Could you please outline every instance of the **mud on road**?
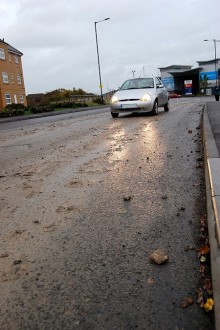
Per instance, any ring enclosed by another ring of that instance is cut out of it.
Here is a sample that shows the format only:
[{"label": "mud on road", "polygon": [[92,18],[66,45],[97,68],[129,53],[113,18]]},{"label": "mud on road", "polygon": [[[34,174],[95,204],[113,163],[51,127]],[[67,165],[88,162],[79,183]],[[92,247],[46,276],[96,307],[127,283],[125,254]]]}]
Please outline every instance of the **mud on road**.
[{"label": "mud on road", "polygon": [[[189,329],[213,329],[213,315],[208,315],[196,305],[196,292],[201,278],[196,250],[199,246],[199,221],[205,213],[205,193],[203,168],[199,165],[202,155],[202,145],[200,127],[203,106],[200,100],[190,101],[174,100],[169,113],[160,112],[157,117],[144,116],[123,116],[114,121],[108,113],[91,114],[62,121],[15,129],[0,132],[1,170],[0,174],[1,192],[0,205],[1,209],[0,278],[1,296],[0,329]],[[150,263],[149,255],[160,247],[170,258],[166,264],[160,266]],[[181,300],[187,296],[193,297],[195,303],[184,309],[181,306]]]}]

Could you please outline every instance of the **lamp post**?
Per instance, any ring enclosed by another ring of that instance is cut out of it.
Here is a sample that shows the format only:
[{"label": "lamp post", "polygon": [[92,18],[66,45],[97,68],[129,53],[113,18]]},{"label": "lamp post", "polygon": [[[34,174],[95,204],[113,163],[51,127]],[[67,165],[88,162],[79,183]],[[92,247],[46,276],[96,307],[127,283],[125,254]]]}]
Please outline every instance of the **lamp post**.
[{"label": "lamp post", "polygon": [[220,40],[212,39],[206,39],[203,41],[213,41],[214,42],[214,46],[215,60],[215,67],[216,81],[216,85],[218,82],[218,75],[217,66],[216,51],[216,42],[220,42]]},{"label": "lamp post", "polygon": [[99,51],[98,44],[97,29],[96,27],[97,23],[111,19],[109,18],[105,18],[105,19],[95,22],[95,31],[96,39],[97,55],[98,62],[99,78],[100,85],[99,88],[100,86],[101,96],[101,100],[102,104],[104,103],[102,89],[101,71],[100,66]]},{"label": "lamp post", "polygon": [[135,73],[137,71],[134,70],[132,70],[133,76],[134,79]]}]

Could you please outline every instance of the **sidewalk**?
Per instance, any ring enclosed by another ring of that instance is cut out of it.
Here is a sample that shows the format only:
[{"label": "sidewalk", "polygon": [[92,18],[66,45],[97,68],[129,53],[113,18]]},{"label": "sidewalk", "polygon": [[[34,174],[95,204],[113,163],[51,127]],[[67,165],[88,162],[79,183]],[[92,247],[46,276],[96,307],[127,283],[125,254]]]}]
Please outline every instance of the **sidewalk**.
[{"label": "sidewalk", "polygon": [[45,117],[53,116],[71,113],[84,111],[100,109],[109,107],[109,105],[102,105],[104,106],[85,107],[74,108],[65,109],[57,111],[53,111],[35,114],[30,115],[16,116],[12,117],[0,118],[0,124],[2,123],[6,123],[16,121],[26,120],[31,119]]},{"label": "sidewalk", "polygon": [[213,101],[207,103],[205,107],[203,119],[203,136],[204,150],[205,172],[206,187],[207,207],[207,213],[211,259],[211,266],[213,291],[215,318],[215,329],[220,330],[220,155],[220,102]]}]

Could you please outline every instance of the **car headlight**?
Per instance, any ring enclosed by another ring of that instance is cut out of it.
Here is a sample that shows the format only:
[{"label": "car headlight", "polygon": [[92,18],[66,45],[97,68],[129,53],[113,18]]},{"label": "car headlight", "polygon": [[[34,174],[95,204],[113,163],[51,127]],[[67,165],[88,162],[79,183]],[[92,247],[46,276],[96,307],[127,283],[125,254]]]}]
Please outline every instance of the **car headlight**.
[{"label": "car headlight", "polygon": [[111,103],[115,103],[119,101],[118,100],[117,96],[113,96],[111,99]]},{"label": "car headlight", "polygon": [[140,100],[143,101],[147,102],[145,101],[150,101],[151,100],[151,96],[148,94],[144,94],[141,98]]}]

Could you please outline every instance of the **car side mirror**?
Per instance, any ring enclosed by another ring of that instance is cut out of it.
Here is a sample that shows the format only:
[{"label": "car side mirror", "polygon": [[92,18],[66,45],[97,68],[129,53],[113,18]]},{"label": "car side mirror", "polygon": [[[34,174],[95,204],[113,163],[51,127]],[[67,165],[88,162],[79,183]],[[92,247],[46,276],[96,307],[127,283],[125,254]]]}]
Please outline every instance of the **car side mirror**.
[{"label": "car side mirror", "polygon": [[162,88],[165,87],[161,84],[158,84],[157,87],[158,88]]}]

